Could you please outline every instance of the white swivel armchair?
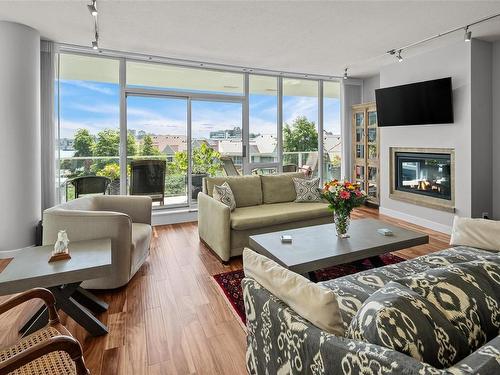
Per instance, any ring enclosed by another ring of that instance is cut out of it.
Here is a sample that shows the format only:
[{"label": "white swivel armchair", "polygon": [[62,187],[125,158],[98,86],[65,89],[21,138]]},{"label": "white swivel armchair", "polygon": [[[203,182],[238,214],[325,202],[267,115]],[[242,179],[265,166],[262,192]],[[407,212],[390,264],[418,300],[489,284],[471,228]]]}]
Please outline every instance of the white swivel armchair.
[{"label": "white swivel armchair", "polygon": [[44,211],[43,218],[43,245],[55,244],[59,230],[65,229],[71,241],[78,241],[103,238],[111,238],[112,246],[112,271],[108,277],[85,281],[81,286],[88,289],[111,289],[120,287],[128,283],[149,255],[149,249],[152,233],[151,219],[152,201],[149,196],[88,196],[55,206]]}]

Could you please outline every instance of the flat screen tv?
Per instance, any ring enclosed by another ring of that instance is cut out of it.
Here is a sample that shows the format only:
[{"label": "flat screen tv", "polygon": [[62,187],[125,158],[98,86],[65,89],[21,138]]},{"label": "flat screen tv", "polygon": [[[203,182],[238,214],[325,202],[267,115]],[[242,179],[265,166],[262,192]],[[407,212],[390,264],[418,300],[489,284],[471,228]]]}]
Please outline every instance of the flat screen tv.
[{"label": "flat screen tv", "polygon": [[416,125],[439,124],[453,123],[453,111],[452,88],[451,77],[415,83],[379,89],[375,90],[378,122],[378,126],[382,127],[387,126],[397,126]]}]

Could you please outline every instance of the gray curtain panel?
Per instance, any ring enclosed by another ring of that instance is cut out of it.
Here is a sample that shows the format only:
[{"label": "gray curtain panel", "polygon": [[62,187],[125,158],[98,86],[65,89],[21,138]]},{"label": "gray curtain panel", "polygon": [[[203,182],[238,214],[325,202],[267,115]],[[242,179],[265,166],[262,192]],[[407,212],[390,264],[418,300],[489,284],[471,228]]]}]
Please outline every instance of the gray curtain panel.
[{"label": "gray curtain panel", "polygon": [[56,56],[54,43],[49,41],[41,41],[41,56],[40,60],[41,70],[41,101],[40,105],[41,121],[41,185],[42,197],[41,201],[42,211],[55,205],[56,201],[56,161],[55,157],[56,135],[55,107],[54,97],[56,73]]}]

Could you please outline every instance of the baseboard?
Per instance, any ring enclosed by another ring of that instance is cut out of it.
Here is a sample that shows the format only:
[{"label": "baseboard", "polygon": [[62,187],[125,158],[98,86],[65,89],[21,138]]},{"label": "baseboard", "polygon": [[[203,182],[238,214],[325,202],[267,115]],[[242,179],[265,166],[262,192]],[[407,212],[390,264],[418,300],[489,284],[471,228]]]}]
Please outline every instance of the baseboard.
[{"label": "baseboard", "polygon": [[175,210],[157,210],[153,211],[152,218],[152,226],[161,225],[176,224],[181,223],[197,221],[198,214],[198,210],[188,209],[179,209]]},{"label": "baseboard", "polygon": [[411,215],[398,211],[382,207],[379,207],[379,213],[385,215],[412,223],[418,225],[446,234],[451,234],[452,227],[444,224],[434,222],[430,220],[425,219]]}]

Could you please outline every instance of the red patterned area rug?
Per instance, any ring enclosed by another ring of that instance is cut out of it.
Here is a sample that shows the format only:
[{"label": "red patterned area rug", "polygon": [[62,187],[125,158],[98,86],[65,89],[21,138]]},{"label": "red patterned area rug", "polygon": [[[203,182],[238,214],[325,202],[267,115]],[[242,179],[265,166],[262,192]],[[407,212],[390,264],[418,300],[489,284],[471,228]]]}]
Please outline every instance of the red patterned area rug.
[{"label": "red patterned area rug", "polygon": [[[243,296],[241,285],[241,281],[244,277],[243,269],[219,274],[213,276],[216,282],[222,290],[228,301],[233,308],[236,314],[239,316],[243,323],[246,323],[245,311],[244,307]],[[324,281],[355,273],[373,268],[371,261],[367,259],[357,263],[350,263],[319,270],[315,272],[318,281]],[[405,260],[404,259],[395,255],[389,253],[380,256],[380,260],[386,265],[395,264]]]}]

